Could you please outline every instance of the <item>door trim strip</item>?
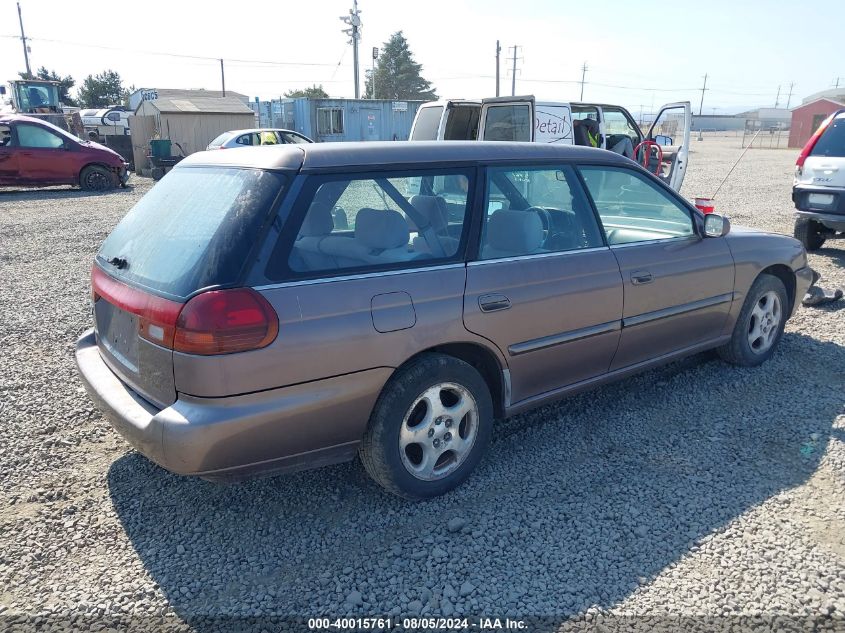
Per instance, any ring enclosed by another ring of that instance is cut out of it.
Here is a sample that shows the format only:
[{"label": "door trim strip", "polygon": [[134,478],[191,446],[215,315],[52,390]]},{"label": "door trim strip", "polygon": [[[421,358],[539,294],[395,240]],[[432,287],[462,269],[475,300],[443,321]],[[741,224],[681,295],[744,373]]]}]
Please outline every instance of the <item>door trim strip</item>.
[{"label": "door trim strip", "polygon": [[514,344],[508,347],[508,351],[511,356],[515,356],[562,344],[611,332],[618,331],[622,328],[622,321],[617,320],[605,323],[551,335]]},{"label": "door trim strip", "polygon": [[623,328],[639,325],[653,321],[679,315],[701,309],[733,301],[735,293],[731,292],[700,300],[645,313],[631,317],[623,318],[622,323]]}]

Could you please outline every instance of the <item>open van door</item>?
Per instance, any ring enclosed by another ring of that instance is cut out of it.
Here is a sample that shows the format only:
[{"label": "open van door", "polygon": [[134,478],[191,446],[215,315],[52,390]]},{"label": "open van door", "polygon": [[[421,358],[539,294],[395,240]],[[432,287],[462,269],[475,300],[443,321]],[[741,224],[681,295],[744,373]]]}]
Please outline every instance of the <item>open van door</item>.
[{"label": "open van door", "polygon": [[490,98],[482,100],[478,136],[479,140],[492,141],[509,141],[530,142],[534,141],[535,100],[533,96],[518,96]]},{"label": "open van door", "polygon": [[691,105],[689,101],[666,104],[662,106],[643,143],[637,151],[637,161],[659,177],[674,190],[679,191],[682,185],[687,165],[690,146],[691,124]]}]

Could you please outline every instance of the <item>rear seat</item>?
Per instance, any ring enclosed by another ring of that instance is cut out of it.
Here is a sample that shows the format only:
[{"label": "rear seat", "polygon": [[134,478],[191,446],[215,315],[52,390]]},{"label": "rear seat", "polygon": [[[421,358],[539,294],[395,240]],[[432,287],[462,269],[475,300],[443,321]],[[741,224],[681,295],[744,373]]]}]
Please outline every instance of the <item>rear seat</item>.
[{"label": "rear seat", "polygon": [[369,264],[402,262],[414,259],[419,255],[409,250],[410,233],[408,224],[402,214],[394,210],[378,210],[370,208],[362,208],[356,216],[354,237],[329,236],[320,240],[318,247],[320,252],[335,259],[339,267],[348,267]]}]

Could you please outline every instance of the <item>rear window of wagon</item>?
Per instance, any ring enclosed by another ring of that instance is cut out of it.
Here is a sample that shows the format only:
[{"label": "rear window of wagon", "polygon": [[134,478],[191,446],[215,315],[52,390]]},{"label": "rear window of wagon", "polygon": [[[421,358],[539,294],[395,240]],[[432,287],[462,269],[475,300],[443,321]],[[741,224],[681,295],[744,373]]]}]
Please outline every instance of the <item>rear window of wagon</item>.
[{"label": "rear window of wagon", "polygon": [[231,285],[236,282],[269,213],[285,182],[283,174],[261,170],[224,167],[186,167],[173,170],[134,206],[104,242],[96,258],[100,266],[119,280],[154,291],[158,294],[184,299],[203,287]]}]

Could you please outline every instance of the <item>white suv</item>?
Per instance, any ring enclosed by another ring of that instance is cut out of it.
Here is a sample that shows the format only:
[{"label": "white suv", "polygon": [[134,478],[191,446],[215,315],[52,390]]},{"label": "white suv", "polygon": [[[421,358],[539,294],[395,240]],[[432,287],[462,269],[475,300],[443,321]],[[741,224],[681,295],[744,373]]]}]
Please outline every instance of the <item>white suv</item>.
[{"label": "white suv", "polygon": [[822,123],[801,151],[796,164],[792,198],[797,210],[794,236],[801,241],[807,251],[817,250],[829,239],[845,239],[845,109],[833,113]]}]

